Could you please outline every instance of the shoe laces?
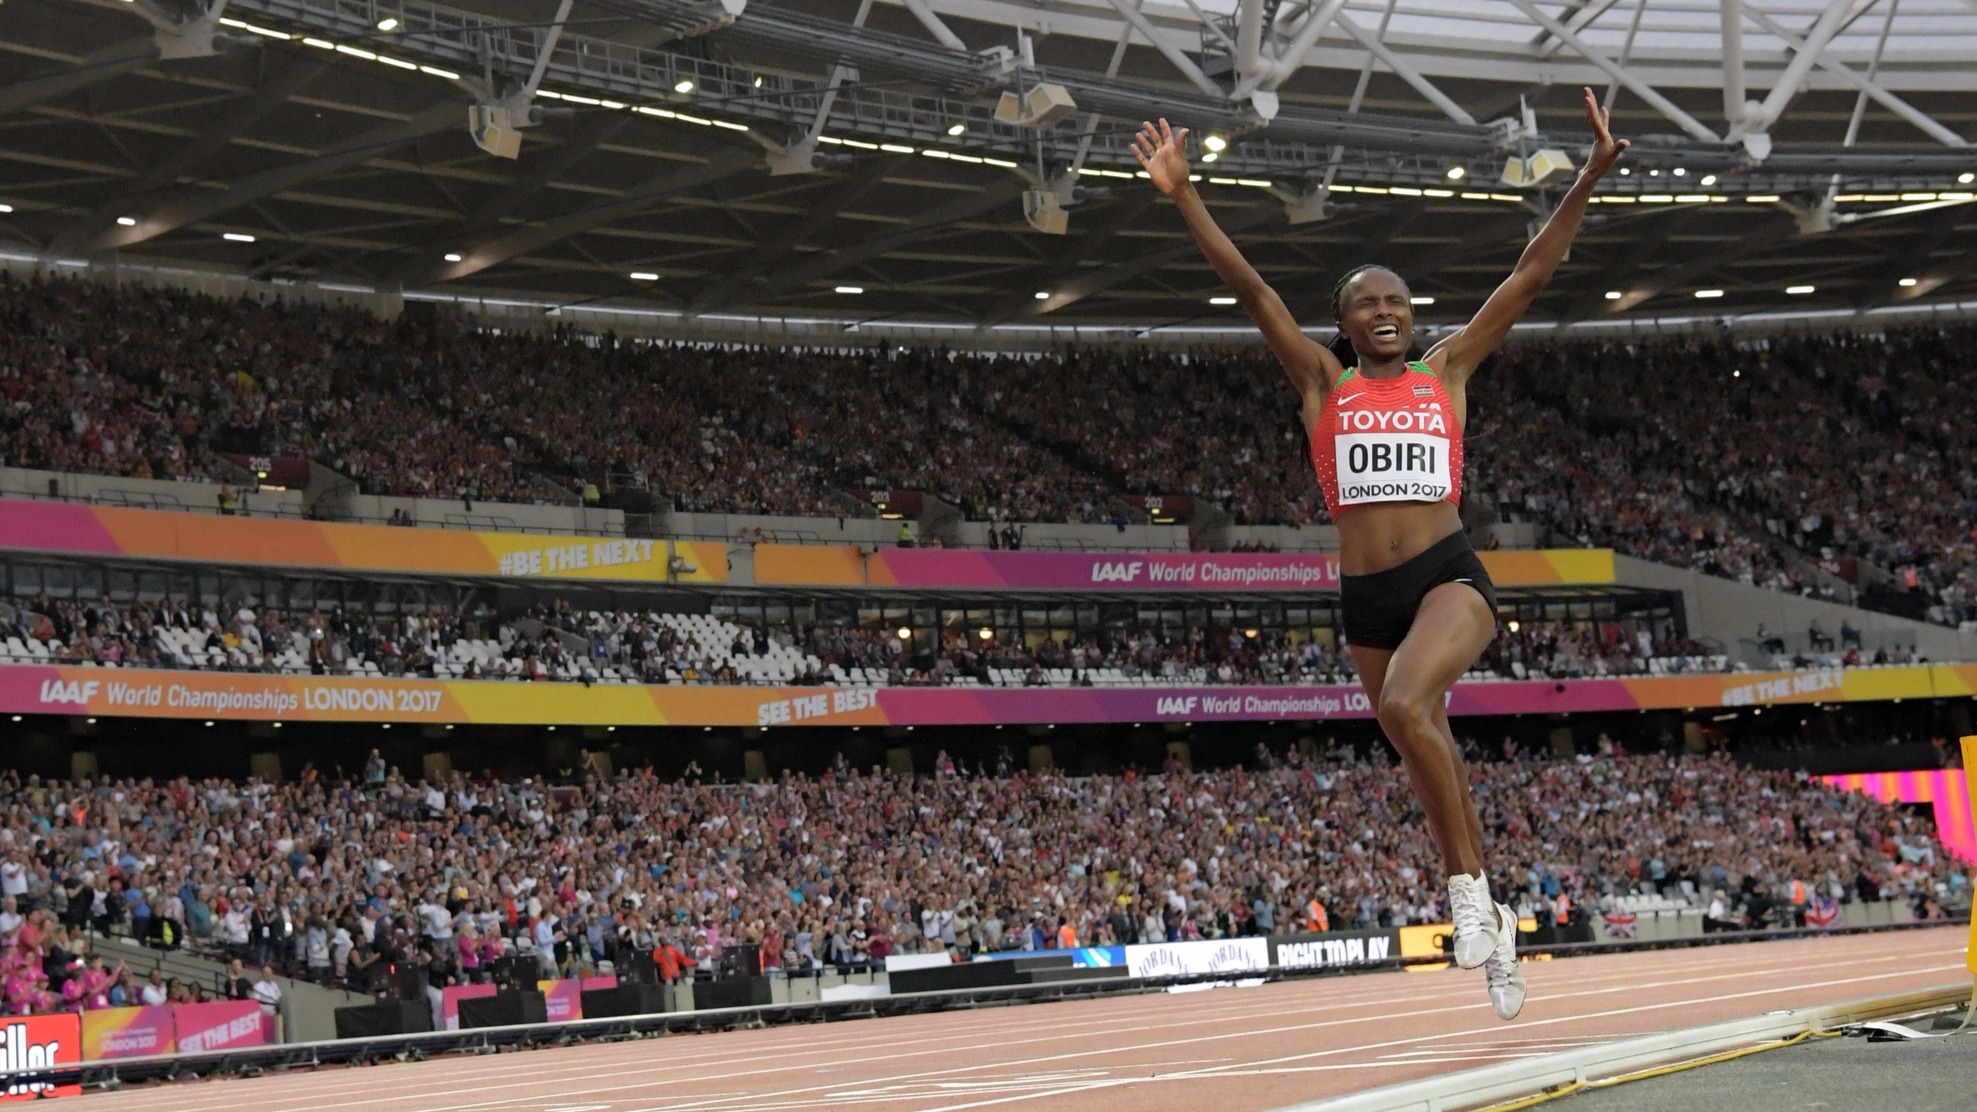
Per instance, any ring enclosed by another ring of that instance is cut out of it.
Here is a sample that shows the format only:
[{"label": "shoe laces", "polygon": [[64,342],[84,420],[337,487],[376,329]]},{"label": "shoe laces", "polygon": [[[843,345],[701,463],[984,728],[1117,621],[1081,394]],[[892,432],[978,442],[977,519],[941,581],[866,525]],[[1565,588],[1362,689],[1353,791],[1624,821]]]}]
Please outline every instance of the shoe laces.
[{"label": "shoe laces", "polygon": [[1504,949],[1500,947],[1489,956],[1484,965],[1488,986],[1493,989],[1505,988],[1510,985],[1517,973],[1517,962],[1515,957],[1505,953]]},{"label": "shoe laces", "polygon": [[1487,890],[1474,878],[1463,876],[1450,878],[1451,913],[1456,936],[1489,931],[1490,927],[1485,917],[1486,912],[1493,916],[1494,908],[1488,899]]}]

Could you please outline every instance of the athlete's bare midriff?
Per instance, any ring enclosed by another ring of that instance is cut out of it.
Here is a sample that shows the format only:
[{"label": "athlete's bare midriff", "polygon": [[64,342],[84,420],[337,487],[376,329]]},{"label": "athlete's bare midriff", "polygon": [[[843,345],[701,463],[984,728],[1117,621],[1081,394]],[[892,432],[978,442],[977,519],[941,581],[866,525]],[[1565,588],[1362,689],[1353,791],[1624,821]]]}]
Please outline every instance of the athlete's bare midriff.
[{"label": "athlete's bare midriff", "polygon": [[1336,523],[1340,533],[1340,572],[1345,575],[1371,575],[1400,565],[1462,528],[1459,510],[1446,500],[1437,502],[1388,502],[1357,506],[1340,515]]}]

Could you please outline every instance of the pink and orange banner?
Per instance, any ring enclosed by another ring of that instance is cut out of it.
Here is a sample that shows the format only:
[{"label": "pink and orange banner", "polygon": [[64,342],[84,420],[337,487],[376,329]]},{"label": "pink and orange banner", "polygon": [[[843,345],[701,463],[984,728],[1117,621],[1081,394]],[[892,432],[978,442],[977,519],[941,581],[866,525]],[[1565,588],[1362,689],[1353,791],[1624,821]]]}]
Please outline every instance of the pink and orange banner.
[{"label": "pink and orange banner", "polygon": [[273,1042],[272,1020],[264,1015],[259,1004],[250,1000],[171,1005],[178,1053],[190,1054],[263,1045]]},{"label": "pink and orange banner", "polygon": [[537,981],[537,989],[544,995],[547,1021],[552,1022],[582,1020],[582,992],[615,988],[619,984],[615,975],[583,978],[568,978]]},{"label": "pink and orange banner", "polygon": [[[722,582],[728,577],[726,546],[719,543],[524,534],[314,522],[0,499],[0,547],[85,555],[109,555],[219,563],[551,579]],[[676,574],[669,570],[676,555],[682,563]]]},{"label": "pink and orange banner", "polygon": [[[906,548],[880,548],[858,562],[857,550],[787,545],[756,545],[756,582],[795,585],[837,584],[926,589],[1008,589],[1095,592],[1279,593],[1337,591],[1341,578],[1336,556],[1328,553],[1253,554],[1227,553],[1078,553]],[[1614,558],[1610,550],[1549,550],[1481,553],[1495,583],[1504,588],[1556,584],[1605,584],[1615,582]]]},{"label": "pink and orange banner", "polygon": [[[1924,803],[1932,805],[1940,839],[1951,850],[1968,863],[1977,864],[1977,827],[1973,827],[1973,809],[1977,804],[1966,769],[1952,769],[1834,775],[1817,777],[1823,782],[1841,790],[1862,792],[1887,803]],[[1977,751],[1977,739],[1966,739],[1965,747]]]},{"label": "pink and orange banner", "polygon": [[[0,713],[240,720],[606,726],[958,725],[1368,718],[1373,709],[1357,685],[1302,686],[1022,687],[796,687],[542,683],[331,677],[0,664]],[[1977,666],[1926,666],[1577,680],[1458,683],[1450,695],[1449,712],[1459,716],[1585,712],[1929,698],[1967,694],[1977,683]]]},{"label": "pink and orange banner", "polygon": [[82,1016],[83,1058],[91,1060],[171,1054],[176,1051],[176,1026],[171,1005],[150,1005],[85,1011]]},{"label": "pink and orange banner", "polygon": [[498,991],[497,985],[489,983],[480,984],[450,985],[441,990],[440,1030],[460,1030],[460,1005],[463,1000],[495,996]]}]

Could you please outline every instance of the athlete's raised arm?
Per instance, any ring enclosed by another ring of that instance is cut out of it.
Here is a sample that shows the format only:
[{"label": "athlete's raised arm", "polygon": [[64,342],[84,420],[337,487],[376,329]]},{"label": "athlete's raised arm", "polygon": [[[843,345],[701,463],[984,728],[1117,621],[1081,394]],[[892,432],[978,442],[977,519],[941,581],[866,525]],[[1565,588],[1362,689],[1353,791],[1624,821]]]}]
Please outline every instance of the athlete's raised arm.
[{"label": "athlete's raised arm", "polygon": [[1320,395],[1343,370],[1334,354],[1305,335],[1278,294],[1267,284],[1215,222],[1190,180],[1190,169],[1183,147],[1189,129],[1172,130],[1164,118],[1158,124],[1144,123],[1134,145],[1134,153],[1157,188],[1176,203],[1203,254],[1263,334],[1302,397]]},{"label": "athlete's raised arm", "polygon": [[1527,245],[1511,275],[1497,288],[1468,325],[1438,342],[1426,357],[1444,379],[1458,385],[1465,381],[1522,317],[1565,256],[1576,235],[1594,187],[1629,145],[1628,140],[1614,140],[1609,133],[1607,111],[1599,106],[1590,88],[1584,90],[1585,108],[1595,136],[1594,148],[1581,174],[1536,237]]}]

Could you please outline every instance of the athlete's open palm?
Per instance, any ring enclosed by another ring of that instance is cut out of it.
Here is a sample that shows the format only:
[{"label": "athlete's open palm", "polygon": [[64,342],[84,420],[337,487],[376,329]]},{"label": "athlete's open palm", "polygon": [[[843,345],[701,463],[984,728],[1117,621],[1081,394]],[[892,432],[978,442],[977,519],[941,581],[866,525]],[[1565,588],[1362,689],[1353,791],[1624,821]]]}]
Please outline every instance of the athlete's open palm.
[{"label": "athlete's open palm", "polygon": [[1133,153],[1161,193],[1171,195],[1175,189],[1189,180],[1190,168],[1183,148],[1189,129],[1183,128],[1175,133],[1164,118],[1156,125],[1143,121],[1142,130],[1135,137]]},{"label": "athlete's open palm", "polygon": [[1594,133],[1595,141],[1586,170],[1597,176],[1603,176],[1614,164],[1631,143],[1625,139],[1616,140],[1610,135],[1608,110],[1600,106],[1591,88],[1584,88],[1583,95],[1587,114]]}]

